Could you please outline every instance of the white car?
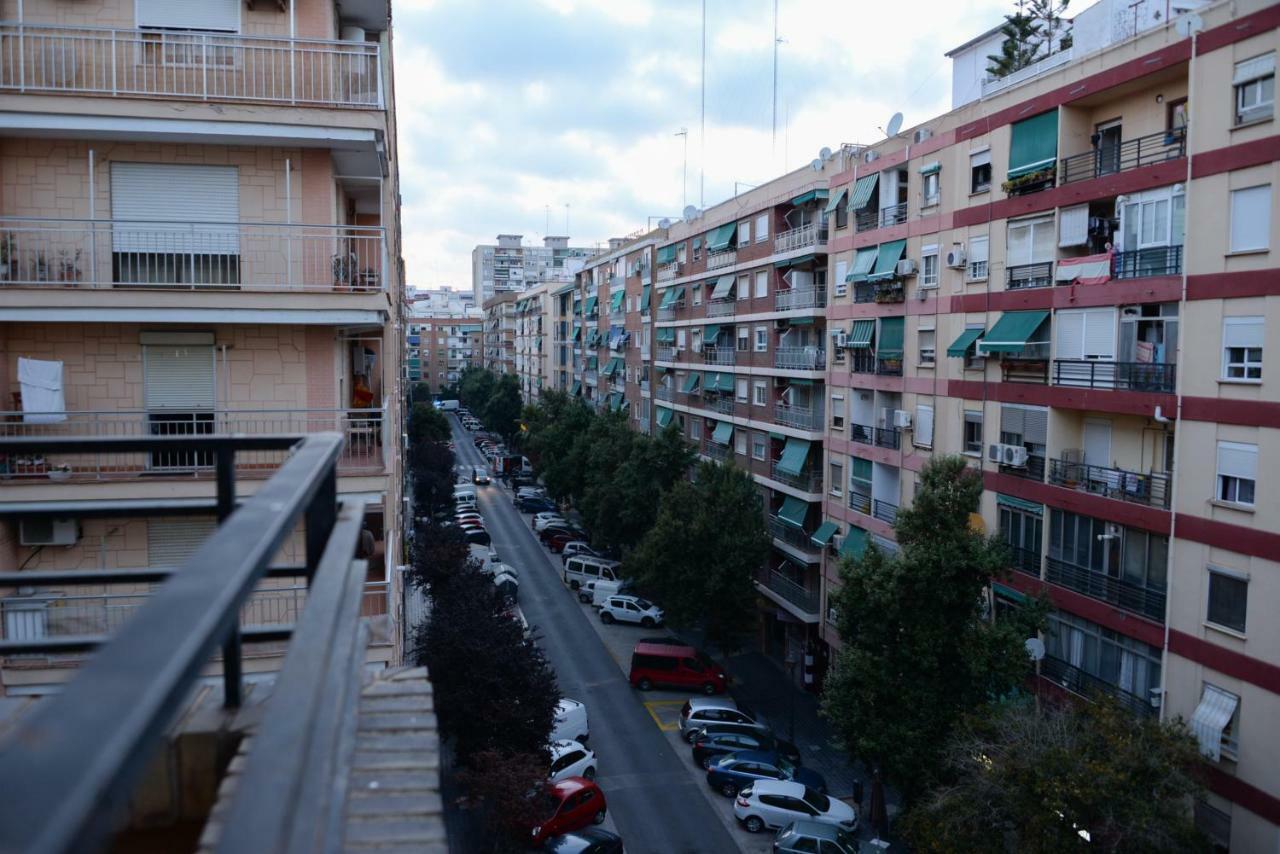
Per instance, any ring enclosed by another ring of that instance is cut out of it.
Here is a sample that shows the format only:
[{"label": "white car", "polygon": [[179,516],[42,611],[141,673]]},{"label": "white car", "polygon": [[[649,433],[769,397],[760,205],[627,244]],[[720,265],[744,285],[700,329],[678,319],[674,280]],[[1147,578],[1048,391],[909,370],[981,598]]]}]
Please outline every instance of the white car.
[{"label": "white car", "polygon": [[580,554],[592,557],[598,557],[599,555],[586,541],[572,541],[564,545],[561,555],[562,563],[566,562],[569,558]]},{"label": "white car", "polygon": [[857,825],[857,817],[853,807],[797,782],[774,780],[757,780],[739,792],[734,804],[734,815],[749,832],[756,833],[767,828],[781,828],[801,818],[835,826],[846,831],[853,831]]},{"label": "white car", "polygon": [[545,513],[534,516],[533,527],[536,532],[540,532],[551,525],[562,524],[566,524],[567,521],[563,517],[556,513]]},{"label": "white car", "polygon": [[647,628],[661,625],[665,619],[661,609],[644,599],[628,595],[616,595],[608,598],[600,607],[600,618],[603,623],[625,622],[638,624]]},{"label": "white car", "polygon": [[562,698],[557,705],[553,727],[549,737],[550,741],[570,740],[585,744],[589,738],[589,727],[587,713],[585,705],[578,701],[567,698]]},{"label": "white car", "polygon": [[548,778],[552,783],[572,776],[580,776],[592,781],[596,777],[596,758],[594,752],[579,742],[572,740],[559,740],[551,743],[549,747],[550,761],[550,770]]}]

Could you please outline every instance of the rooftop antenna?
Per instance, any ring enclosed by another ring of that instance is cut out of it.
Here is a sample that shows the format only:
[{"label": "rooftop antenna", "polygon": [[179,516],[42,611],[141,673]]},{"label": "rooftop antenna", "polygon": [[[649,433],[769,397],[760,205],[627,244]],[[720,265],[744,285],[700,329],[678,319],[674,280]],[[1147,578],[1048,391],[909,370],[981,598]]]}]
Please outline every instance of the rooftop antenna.
[{"label": "rooftop antenna", "polygon": [[683,219],[688,222],[696,218],[699,214],[699,208],[688,204],[683,210]]},{"label": "rooftop antenna", "polygon": [[682,174],[682,206],[687,204],[687,145],[688,131],[687,127],[681,127],[681,130],[673,135],[683,137],[683,148],[684,154]]},{"label": "rooftop antenna", "polygon": [[705,82],[706,60],[706,0],[702,0],[701,7],[701,20],[702,24],[701,39],[701,82],[700,86],[701,94],[700,121],[700,198],[699,207],[705,207]]},{"label": "rooftop antenna", "polygon": [[896,137],[901,128],[903,121],[903,114],[900,112],[895,112],[888,122],[887,128],[878,128],[888,138]]}]

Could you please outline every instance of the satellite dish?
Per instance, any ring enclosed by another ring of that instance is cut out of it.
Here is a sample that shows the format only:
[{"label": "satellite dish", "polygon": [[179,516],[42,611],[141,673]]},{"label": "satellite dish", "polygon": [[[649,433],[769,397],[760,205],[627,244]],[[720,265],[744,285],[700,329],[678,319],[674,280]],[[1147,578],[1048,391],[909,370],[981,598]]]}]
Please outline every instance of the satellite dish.
[{"label": "satellite dish", "polygon": [[820,172],[823,167],[823,161],[820,159],[814,159],[810,165],[812,169],[816,172]]},{"label": "satellite dish", "polygon": [[659,228],[665,229],[669,228],[671,224],[671,220],[667,218],[662,218],[658,223]]},{"label": "satellite dish", "polygon": [[697,217],[699,213],[698,207],[691,205],[684,207],[683,214],[683,218],[687,221],[691,221]]},{"label": "satellite dish", "polygon": [[889,121],[886,131],[886,136],[891,138],[896,136],[900,130],[903,122],[903,114],[900,112],[896,112]]},{"label": "satellite dish", "polygon": [[1026,640],[1024,645],[1030,659],[1034,661],[1039,661],[1043,659],[1045,655],[1045,644],[1039,637],[1033,637]]},{"label": "satellite dish", "polygon": [[1203,20],[1199,15],[1193,12],[1188,13],[1178,16],[1175,21],[1175,29],[1179,36],[1185,38],[1190,36],[1203,30]]},{"label": "satellite dish", "polygon": [[832,157],[833,151],[828,147],[823,147],[819,153],[819,158],[824,161],[828,160]]}]

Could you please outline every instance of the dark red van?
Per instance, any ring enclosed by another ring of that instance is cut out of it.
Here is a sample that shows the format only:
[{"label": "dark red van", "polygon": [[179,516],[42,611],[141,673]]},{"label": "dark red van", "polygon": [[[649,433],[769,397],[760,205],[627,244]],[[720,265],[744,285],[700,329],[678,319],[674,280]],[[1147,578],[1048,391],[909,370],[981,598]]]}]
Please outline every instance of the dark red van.
[{"label": "dark red van", "polygon": [[716,665],[703,653],[692,647],[641,642],[635,645],[629,675],[630,683],[641,690],[648,690],[655,685],[663,685],[685,688],[694,688],[706,694],[714,694],[724,692],[728,680],[722,668]]}]

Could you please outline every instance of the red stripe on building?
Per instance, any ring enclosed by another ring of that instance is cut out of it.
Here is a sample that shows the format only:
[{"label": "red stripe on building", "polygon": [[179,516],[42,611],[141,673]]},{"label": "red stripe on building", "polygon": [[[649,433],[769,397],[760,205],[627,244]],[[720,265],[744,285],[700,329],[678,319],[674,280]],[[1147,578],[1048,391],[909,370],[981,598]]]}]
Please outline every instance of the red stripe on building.
[{"label": "red stripe on building", "polygon": [[1243,554],[1273,560],[1280,558],[1280,534],[1186,514],[1179,512],[1176,516],[1176,537]]},{"label": "red stripe on building", "polygon": [[1280,428],[1280,403],[1275,402],[1203,397],[1183,397],[1181,417],[1186,420],[1254,426]]},{"label": "red stripe on building", "polygon": [[1080,616],[1106,628],[1139,640],[1158,648],[1164,645],[1164,627],[1160,624],[1059,586],[1035,579],[1021,572],[1014,571],[998,582],[1028,595],[1036,596],[1044,591],[1055,608]]},{"label": "red stripe on building", "polygon": [[1005,403],[1084,409],[1152,417],[1156,406],[1162,407],[1165,413],[1175,412],[1176,398],[1173,394],[1164,394],[1055,386],[1026,383],[948,380],[946,392],[948,396],[976,400],[992,400]]},{"label": "red stripe on building", "polygon": [[1197,37],[1196,52],[1198,56],[1276,28],[1280,26],[1280,6],[1273,5],[1244,17],[1236,19],[1202,33]]},{"label": "red stripe on building", "polygon": [[1208,787],[1215,793],[1237,805],[1241,806],[1274,824],[1280,825],[1280,799],[1214,766],[1207,766],[1206,775]]},{"label": "red stripe on building", "polygon": [[1183,632],[1170,628],[1168,646],[1170,652],[1188,660],[1196,662],[1215,671],[1244,681],[1273,693],[1280,693],[1280,666],[1225,648]]},{"label": "red stripe on building", "polygon": [[1171,533],[1172,513],[1164,509],[1102,497],[1094,494],[994,471],[983,471],[984,487],[989,490],[1039,503],[1069,512],[1081,514],[1120,524],[1166,535]]},{"label": "red stripe on building", "polygon": [[1191,275],[1187,276],[1187,300],[1217,299],[1280,295],[1280,267],[1255,270]]},{"label": "red stripe on building", "polygon": [[1270,163],[1280,158],[1280,136],[1273,136],[1258,140],[1237,144],[1193,155],[1192,178],[1200,178],[1257,165]]}]

